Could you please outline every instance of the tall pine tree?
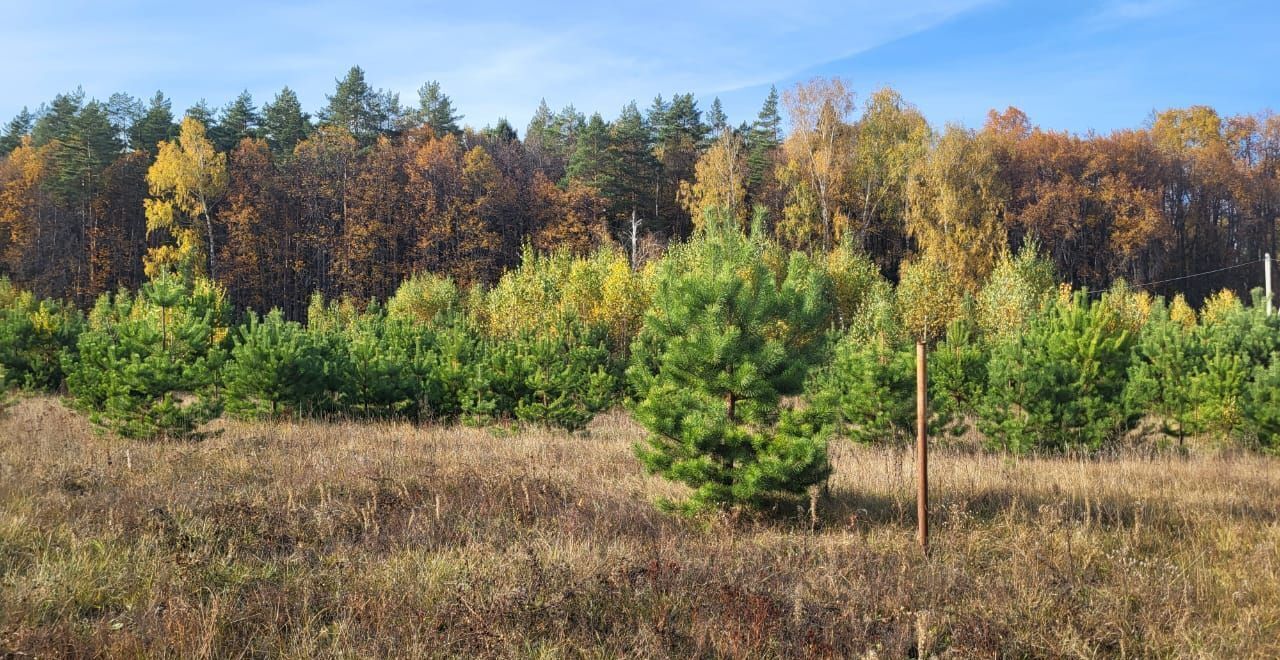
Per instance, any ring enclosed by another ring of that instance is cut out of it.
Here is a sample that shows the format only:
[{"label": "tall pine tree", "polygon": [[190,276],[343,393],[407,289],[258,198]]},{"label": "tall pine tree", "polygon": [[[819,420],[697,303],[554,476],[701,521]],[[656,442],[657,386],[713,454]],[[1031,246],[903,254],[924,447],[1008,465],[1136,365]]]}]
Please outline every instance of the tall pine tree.
[{"label": "tall pine tree", "polygon": [[34,123],[34,117],[24,105],[20,113],[7,123],[2,134],[0,134],[0,156],[6,155],[21,144],[22,138],[30,134]]},{"label": "tall pine tree", "polygon": [[273,152],[279,157],[283,155],[291,155],[295,146],[310,134],[312,127],[309,115],[303,112],[300,102],[295,92],[286,86],[275,97],[272,102],[268,103],[263,107],[262,118],[262,130]]},{"label": "tall pine tree", "polygon": [[770,91],[757,117],[750,127],[746,135],[748,170],[747,184],[749,197],[754,203],[759,201],[766,183],[771,180],[777,151],[781,143],[781,117],[779,113],[779,97],[776,87],[771,86]]},{"label": "tall pine tree", "polygon": [[148,107],[138,120],[132,124],[128,130],[130,147],[135,150],[144,150],[154,154],[158,151],[157,145],[176,136],[176,128],[172,111],[171,101],[164,96],[162,92],[157,91],[150,101]]},{"label": "tall pine tree", "polygon": [[444,94],[438,81],[431,81],[426,83],[418,90],[419,100],[418,118],[421,123],[431,128],[438,137],[447,134],[460,134],[461,129],[457,122],[464,117],[456,112],[449,95]]},{"label": "tall pine tree", "polygon": [[634,415],[651,433],[636,452],[649,470],[693,488],[688,500],[679,506],[686,511],[721,505],[763,506],[799,494],[829,474],[825,437],[816,421],[795,410],[779,411],[780,397],[800,393],[808,371],[822,349],[829,287],[820,270],[800,253],[793,256],[784,274],[778,275],[765,263],[763,238],[747,236],[729,219],[708,220],[707,229],[690,243],[676,248],[658,268],[653,305],[633,346],[633,363],[628,372],[637,393]]},{"label": "tall pine tree", "polygon": [[320,122],[345,128],[363,146],[369,146],[376,140],[377,136],[391,131],[399,115],[398,95],[382,90],[375,90],[366,82],[364,71],[358,66],[353,66],[345,77],[337,81],[336,89],[332,95],[327,96],[328,104],[319,113]]},{"label": "tall pine tree", "polygon": [[247,137],[257,137],[259,124],[261,120],[250,93],[246,89],[223,109],[216,124],[209,130],[210,138],[219,151],[229,152],[237,146],[241,140]]}]

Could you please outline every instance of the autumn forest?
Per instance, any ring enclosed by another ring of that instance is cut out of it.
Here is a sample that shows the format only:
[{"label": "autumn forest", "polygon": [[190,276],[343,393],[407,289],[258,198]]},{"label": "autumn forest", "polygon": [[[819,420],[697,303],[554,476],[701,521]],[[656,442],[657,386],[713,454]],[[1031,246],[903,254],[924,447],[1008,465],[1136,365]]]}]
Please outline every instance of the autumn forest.
[{"label": "autumn forest", "polygon": [[[267,100],[248,93],[183,109],[164,94],[94,98],[80,89],[37,100],[0,128],[0,657],[1135,657],[1280,657],[1280,324],[1269,282],[1280,214],[1280,114],[1226,115],[1205,104],[1156,110],[1111,133],[1057,131],[1011,106],[970,125],[940,123],[898,91],[831,76],[771,89],[731,118],[720,100],[681,93],[626,104],[610,116],[541,102],[524,128],[500,118],[467,116],[435,80],[405,100],[351,67],[314,108],[287,86]],[[1093,15],[1081,40],[1153,29],[1145,14],[1107,32]],[[974,87],[984,97],[1034,99],[1035,81],[1001,70],[1018,97]],[[931,40],[987,17],[986,7],[916,37]],[[531,65],[539,93],[574,68]],[[94,32],[141,45],[142,29]],[[158,25],[172,3],[137,10]],[[1188,86],[1178,98],[1232,100]],[[305,39],[317,57],[339,47]],[[262,17],[293,14],[254,5]]]},{"label": "autumn forest", "polygon": [[[1081,135],[1039,128],[1017,108],[991,112],[983,127],[934,126],[894,89],[856,90],[841,79],[818,79],[767,96],[757,116],[738,122],[725,116],[718,99],[703,107],[690,93],[656,97],[646,108],[630,102],[613,118],[542,104],[522,133],[503,120],[479,130],[464,125],[449,96],[435,83],[425,84],[412,104],[370,85],[358,66],[337,81],[326,105],[310,115],[287,86],[260,108],[247,92],[218,110],[202,102],[179,115],[160,92],[147,102],[119,93],[104,101],[69,91],[8,122],[0,143],[0,274],[41,296],[66,298],[86,307],[102,292],[135,287],[163,267],[203,272],[224,285],[238,308],[281,308],[289,318],[303,317],[310,294],[384,300],[410,275],[424,270],[452,277],[460,285],[490,284],[520,260],[523,247],[586,253],[605,243],[616,245],[637,265],[660,255],[668,243],[690,236],[708,208],[721,208],[746,226],[761,208],[767,230],[784,246],[816,253],[848,241],[867,253],[891,280],[905,257],[934,249],[973,289],[1003,254],[1033,240],[1054,263],[1061,278],[1078,287],[1104,288],[1117,279],[1143,284],[1252,261],[1274,250],[1280,201],[1280,118],[1267,113],[1226,117],[1203,105],[1156,112],[1132,129]],[[1226,272],[1154,287],[1154,293],[1185,292],[1193,302],[1224,286],[1244,292],[1257,282]]]}]

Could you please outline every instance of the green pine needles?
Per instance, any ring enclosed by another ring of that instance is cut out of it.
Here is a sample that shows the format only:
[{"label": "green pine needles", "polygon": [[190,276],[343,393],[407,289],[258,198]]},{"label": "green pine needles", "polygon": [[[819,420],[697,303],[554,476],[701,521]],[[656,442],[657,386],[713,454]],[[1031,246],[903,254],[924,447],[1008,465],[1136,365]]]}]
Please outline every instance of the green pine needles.
[{"label": "green pine needles", "polygon": [[633,414],[651,432],[647,441],[636,450],[647,469],[694,489],[685,502],[667,504],[687,512],[727,505],[762,507],[800,494],[829,475],[825,435],[819,417],[813,412],[779,408],[780,397],[801,393],[808,370],[821,353],[830,316],[828,279],[805,255],[794,254],[782,275],[774,274],[763,257],[766,247],[758,232],[749,237],[722,216],[713,214],[691,242],[675,247],[657,269],[653,304],[632,347],[633,361],[628,373],[636,392]]},{"label": "green pine needles", "polygon": [[279,310],[274,310],[262,318],[250,312],[246,322],[238,331],[238,337],[223,375],[227,412],[237,417],[249,419],[308,415],[333,409],[338,374],[334,373],[335,359],[330,347],[297,323],[285,320]]},{"label": "green pine needles", "polygon": [[988,388],[982,406],[981,428],[992,446],[1016,452],[1073,448],[1099,449],[1107,441],[1117,439],[1136,423],[1136,414],[1125,402],[1123,395],[1136,336],[1121,323],[1113,307],[1103,301],[1092,301],[1085,292],[1079,292],[1070,303],[1058,303],[1032,320],[1016,338],[995,344],[988,366]]},{"label": "green pine needles", "polygon": [[1178,296],[1171,303],[1119,283],[1099,297],[1054,286],[1052,266],[1031,247],[1002,258],[982,288],[968,295],[954,289],[947,263],[927,256],[905,263],[896,287],[848,243],[819,256],[791,251],[712,212],[694,238],[637,270],[623,254],[604,250],[589,257],[527,252],[524,264],[488,291],[477,285],[463,292],[448,279],[424,273],[406,280],[387,304],[315,295],[302,324],[274,311],[235,318],[224,289],[204,278],[161,271],[137,290],[102,295],[87,316],[68,303],[39,298],[0,281],[0,391],[62,392],[98,426],[127,437],[195,439],[221,411],[239,419],[314,418],[393,420],[413,423],[534,424],[580,432],[600,412],[625,401],[650,434],[637,452],[647,469],[691,487],[689,498],[672,505],[688,512],[715,506],[767,508],[797,496],[827,473],[826,442],[830,432],[860,443],[904,443],[915,427],[915,340],[929,343],[930,434],[968,435],[998,452],[1101,451],[1129,442],[1195,447],[1236,446],[1280,452],[1280,315],[1267,315],[1260,291],[1248,305],[1228,290],[1212,295],[1197,312]]},{"label": "green pine needles", "polygon": [[145,285],[137,296],[124,291],[101,296],[90,314],[88,328],[77,339],[76,358],[66,357],[67,384],[75,406],[87,412],[93,422],[125,437],[189,438],[198,435],[197,427],[219,414],[218,376],[226,358],[227,320],[230,309],[221,290],[201,279],[190,283],[180,276],[162,272]]},{"label": "green pine needles", "polygon": [[64,352],[73,351],[78,337],[84,328],[84,316],[72,306],[57,301],[36,299],[31,293],[15,289],[6,278],[0,278],[0,369],[0,389],[15,387],[33,391],[55,392],[62,388],[64,376],[62,358]]}]

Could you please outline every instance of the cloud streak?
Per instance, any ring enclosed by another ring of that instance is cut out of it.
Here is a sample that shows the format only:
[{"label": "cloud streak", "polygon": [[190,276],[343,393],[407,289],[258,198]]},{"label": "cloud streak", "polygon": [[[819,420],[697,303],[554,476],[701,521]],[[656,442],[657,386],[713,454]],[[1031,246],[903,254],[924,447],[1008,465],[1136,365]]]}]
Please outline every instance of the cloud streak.
[{"label": "cloud streak", "polygon": [[261,97],[288,83],[314,108],[350,64],[362,64],[375,84],[392,88],[408,101],[422,81],[438,78],[473,122],[493,121],[498,115],[525,118],[543,96],[610,113],[633,97],[687,90],[706,95],[778,81],[820,63],[847,56],[935,25],[988,0],[923,0],[890,4],[861,0],[839,3],[798,0],[789,3],[694,1],[686,2],[630,3],[609,6],[554,3],[466,6],[396,2],[293,4],[221,3],[208,12],[190,12],[176,3],[132,2],[112,11],[91,3],[43,9],[29,4],[20,16],[25,29],[4,35],[13,50],[32,54],[29,64],[0,75],[16,97],[0,102],[0,111],[10,112],[82,83],[91,95],[104,97],[121,88],[137,95],[162,87],[183,107],[204,96],[217,103],[246,85]]}]

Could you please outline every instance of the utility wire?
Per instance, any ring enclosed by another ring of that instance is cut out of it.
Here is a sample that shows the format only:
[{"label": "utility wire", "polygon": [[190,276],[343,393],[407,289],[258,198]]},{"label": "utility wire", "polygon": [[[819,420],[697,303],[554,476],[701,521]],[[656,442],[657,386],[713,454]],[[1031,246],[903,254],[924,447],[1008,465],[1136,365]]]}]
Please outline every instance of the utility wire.
[{"label": "utility wire", "polygon": [[[1263,263],[1266,259],[1256,259],[1256,260],[1216,269],[1167,279],[1137,284],[1127,284],[1128,287],[1135,288],[1141,288],[1213,274],[1244,267]],[[1089,295],[1102,295],[1108,291],[1104,289],[1089,292]]]}]

